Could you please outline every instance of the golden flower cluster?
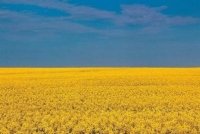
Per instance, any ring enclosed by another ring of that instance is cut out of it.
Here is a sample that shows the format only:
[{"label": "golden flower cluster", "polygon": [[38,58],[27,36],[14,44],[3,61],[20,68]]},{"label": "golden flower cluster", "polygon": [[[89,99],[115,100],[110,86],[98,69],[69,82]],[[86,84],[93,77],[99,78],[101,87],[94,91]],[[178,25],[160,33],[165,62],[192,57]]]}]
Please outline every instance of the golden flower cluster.
[{"label": "golden flower cluster", "polygon": [[102,134],[151,134],[159,133],[163,134],[176,133],[187,133],[196,134],[200,133],[200,68],[121,68],[54,68],[50,69],[30,68],[25,69],[2,68],[0,71],[0,134],[64,134],[71,133],[80,134],[89,133],[93,134],[97,133]]}]

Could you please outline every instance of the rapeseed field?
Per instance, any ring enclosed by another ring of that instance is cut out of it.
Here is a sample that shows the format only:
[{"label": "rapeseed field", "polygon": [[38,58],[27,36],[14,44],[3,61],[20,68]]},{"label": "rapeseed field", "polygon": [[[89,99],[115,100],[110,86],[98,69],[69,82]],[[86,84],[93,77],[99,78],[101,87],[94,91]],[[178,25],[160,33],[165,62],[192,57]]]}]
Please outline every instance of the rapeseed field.
[{"label": "rapeseed field", "polygon": [[75,134],[82,134],[86,133],[97,134],[95,133],[104,134],[168,134],[172,133],[183,134],[200,134],[200,68],[42,68],[0,68],[0,134],[66,134],[70,133]]}]

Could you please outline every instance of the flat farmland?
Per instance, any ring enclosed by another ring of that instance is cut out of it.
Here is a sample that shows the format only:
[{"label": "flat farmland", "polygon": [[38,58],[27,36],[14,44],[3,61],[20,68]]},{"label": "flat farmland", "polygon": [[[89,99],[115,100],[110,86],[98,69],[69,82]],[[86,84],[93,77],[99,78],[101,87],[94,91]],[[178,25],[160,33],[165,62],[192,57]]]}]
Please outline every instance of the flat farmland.
[{"label": "flat farmland", "polygon": [[0,134],[12,134],[16,133],[21,134],[63,134],[72,133],[79,134],[89,133],[93,134],[97,133],[104,134],[126,134],[133,133],[142,134],[161,133],[165,134],[174,133],[189,133],[196,134],[200,133],[200,68],[0,68]]}]

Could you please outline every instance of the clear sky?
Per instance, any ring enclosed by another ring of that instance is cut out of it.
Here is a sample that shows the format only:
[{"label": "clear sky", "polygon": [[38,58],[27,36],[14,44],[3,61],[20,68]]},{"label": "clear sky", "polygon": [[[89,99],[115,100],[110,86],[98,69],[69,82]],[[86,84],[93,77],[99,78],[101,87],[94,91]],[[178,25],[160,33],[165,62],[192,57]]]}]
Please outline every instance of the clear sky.
[{"label": "clear sky", "polygon": [[0,0],[0,66],[200,66],[200,0]]}]

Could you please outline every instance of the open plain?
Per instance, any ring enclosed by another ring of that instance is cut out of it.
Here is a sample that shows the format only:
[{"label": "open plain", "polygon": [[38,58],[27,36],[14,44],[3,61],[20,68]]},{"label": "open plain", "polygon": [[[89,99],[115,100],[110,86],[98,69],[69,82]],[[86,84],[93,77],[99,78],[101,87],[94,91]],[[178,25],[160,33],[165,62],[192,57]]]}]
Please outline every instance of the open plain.
[{"label": "open plain", "polygon": [[16,133],[21,134],[38,133],[42,134],[91,133],[120,134],[136,133],[140,134],[161,133],[165,134],[174,133],[200,133],[200,68],[42,68],[0,68],[0,134],[12,134]]}]

